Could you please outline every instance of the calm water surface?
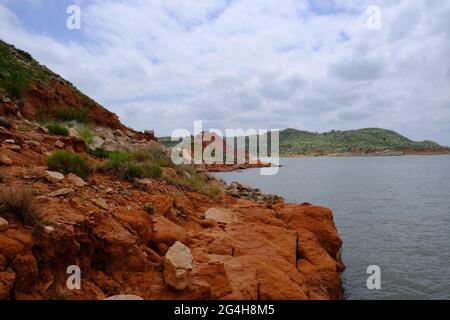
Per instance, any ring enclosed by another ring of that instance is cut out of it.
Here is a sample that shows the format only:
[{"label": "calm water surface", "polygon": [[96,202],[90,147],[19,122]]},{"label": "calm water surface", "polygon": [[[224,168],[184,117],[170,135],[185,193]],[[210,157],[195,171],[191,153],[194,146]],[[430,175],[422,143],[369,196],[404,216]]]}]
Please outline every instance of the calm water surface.
[{"label": "calm water surface", "polygon": [[[261,188],[263,192],[280,194],[289,202],[309,202],[333,208],[336,223],[344,244],[343,258],[347,268],[343,276],[347,299],[450,299],[450,156],[409,156],[407,157],[316,158],[282,159],[283,166],[276,176],[261,176],[257,170],[217,174],[228,182],[237,181]],[[366,286],[367,277],[366,270],[369,265],[379,265],[382,272],[382,290],[368,290]]]}]

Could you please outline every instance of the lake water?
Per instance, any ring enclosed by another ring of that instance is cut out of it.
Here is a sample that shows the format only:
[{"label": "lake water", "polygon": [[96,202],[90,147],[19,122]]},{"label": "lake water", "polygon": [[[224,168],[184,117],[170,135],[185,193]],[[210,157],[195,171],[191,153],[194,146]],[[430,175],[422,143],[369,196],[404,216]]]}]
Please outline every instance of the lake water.
[{"label": "lake water", "polygon": [[[280,160],[283,166],[276,176],[261,176],[257,170],[217,174],[228,182],[238,181],[260,188],[266,193],[277,193],[290,202],[309,202],[329,207],[333,209],[336,224],[344,244],[343,259],[347,267],[343,277],[346,299],[450,299],[450,156],[408,156],[407,157],[301,158]],[[366,268],[371,265],[378,265],[381,269],[381,290],[367,290],[366,282],[369,275]]]}]

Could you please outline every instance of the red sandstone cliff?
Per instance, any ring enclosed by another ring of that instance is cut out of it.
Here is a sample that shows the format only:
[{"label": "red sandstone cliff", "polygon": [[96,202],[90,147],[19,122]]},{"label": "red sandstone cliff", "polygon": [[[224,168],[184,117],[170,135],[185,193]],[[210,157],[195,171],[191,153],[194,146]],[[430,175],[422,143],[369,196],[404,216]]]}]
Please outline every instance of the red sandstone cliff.
[{"label": "red sandstone cliff", "polygon": [[[1,216],[8,221],[10,227],[0,232],[0,299],[52,299],[62,297],[70,299],[100,299],[119,294],[135,294],[147,299],[338,299],[342,297],[340,274],[343,268],[340,258],[341,241],[334,225],[331,210],[307,204],[301,205],[280,203],[270,206],[252,201],[238,199],[225,195],[215,199],[193,192],[188,192],[159,180],[150,180],[143,185],[119,180],[111,176],[95,173],[82,185],[66,175],[63,180],[50,182],[44,163],[45,153],[56,149],[55,142],[61,140],[67,149],[83,152],[84,142],[76,138],[60,138],[35,131],[28,133],[0,128],[1,149],[0,188],[28,186],[33,189],[37,197],[37,205],[44,221],[54,221],[51,228],[28,227],[7,211],[1,212]],[[184,244],[192,251],[193,263],[190,286],[178,292],[167,285],[164,278],[164,255],[177,240]],[[69,265],[78,265],[82,271],[82,289],[70,291],[65,287],[67,276],[66,270]],[[207,218],[209,208],[217,208],[219,217]],[[145,203],[150,203],[156,208],[153,215],[143,209]],[[51,196],[52,192],[67,189],[71,190],[63,196]],[[222,216],[233,217],[230,221],[219,222]]]}]

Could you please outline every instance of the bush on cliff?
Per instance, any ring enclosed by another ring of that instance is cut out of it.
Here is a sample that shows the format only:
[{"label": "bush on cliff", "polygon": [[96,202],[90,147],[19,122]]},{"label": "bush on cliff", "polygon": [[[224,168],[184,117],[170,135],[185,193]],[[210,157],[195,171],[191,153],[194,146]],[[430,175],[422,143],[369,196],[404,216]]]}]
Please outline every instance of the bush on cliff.
[{"label": "bush on cliff", "polygon": [[144,164],[145,163],[150,163],[156,165],[160,167],[173,167],[174,165],[171,159],[165,154],[163,150],[157,149],[150,149],[148,150],[142,150],[134,152],[130,155],[130,159],[135,162]]},{"label": "bush on cliff", "polygon": [[0,206],[5,212],[14,214],[18,218],[23,222],[28,224],[36,222],[38,214],[37,209],[35,202],[35,197],[32,189],[24,187],[20,187],[16,188],[4,187],[0,192]]},{"label": "bush on cliff", "polygon": [[24,74],[16,72],[12,72],[3,79],[0,82],[0,87],[4,88],[4,89],[10,98],[21,98],[25,89],[27,88],[29,84],[29,80],[28,79]]},{"label": "bush on cliff", "polygon": [[101,156],[107,156],[109,159],[103,169],[113,173],[124,179],[132,180],[135,178],[161,178],[161,166],[167,164],[169,160],[164,159],[160,153],[151,150],[132,152],[113,152],[105,153],[101,150],[97,150],[96,153]]},{"label": "bush on cliff", "polygon": [[209,180],[206,174],[198,171],[191,165],[179,165],[175,167],[178,177],[165,177],[165,180],[172,185],[186,187],[194,191],[210,197],[217,197],[221,194],[221,189],[216,185],[214,184],[214,180],[210,181]]},{"label": "bush on cliff", "polygon": [[88,112],[84,110],[77,108],[66,106],[62,107],[59,107],[56,111],[56,117],[58,120],[67,122],[74,121],[84,124],[89,122]]},{"label": "bush on cliff", "polygon": [[93,156],[97,158],[103,159],[107,159],[110,158],[111,152],[106,150],[102,148],[96,148],[95,150],[91,150],[90,153]]},{"label": "bush on cliff", "polygon": [[65,136],[69,136],[69,130],[65,127],[59,124],[55,123],[49,123],[51,124],[47,124],[46,127],[48,130],[50,134],[54,135]]},{"label": "bush on cliff", "polygon": [[[220,194],[221,190],[209,180],[205,174],[197,171],[193,166],[187,165],[175,165],[162,149],[152,149],[133,152],[104,152],[104,150],[96,150],[95,154],[100,157],[108,157],[108,162],[101,169],[113,173],[122,178],[132,180],[135,178],[148,178],[157,179],[162,178],[167,182],[175,186],[187,188],[199,193],[212,197],[216,197]],[[176,176],[163,176],[163,172],[162,168],[172,168],[176,170]]]},{"label": "bush on cliff", "polygon": [[50,170],[56,171],[64,173],[72,173],[82,178],[86,178],[89,174],[91,170],[90,169],[87,159],[83,157],[79,154],[73,153],[63,150],[57,150],[52,153],[47,159],[47,165]]},{"label": "bush on cliff", "polygon": [[90,130],[88,128],[84,127],[77,130],[78,136],[85,141],[86,145],[88,145],[88,146],[92,144],[94,137],[94,136]]},{"label": "bush on cliff", "polygon": [[155,178],[153,179],[160,178],[162,175],[162,169],[160,165],[158,164],[144,164],[143,166],[143,170],[145,177],[150,178]]}]

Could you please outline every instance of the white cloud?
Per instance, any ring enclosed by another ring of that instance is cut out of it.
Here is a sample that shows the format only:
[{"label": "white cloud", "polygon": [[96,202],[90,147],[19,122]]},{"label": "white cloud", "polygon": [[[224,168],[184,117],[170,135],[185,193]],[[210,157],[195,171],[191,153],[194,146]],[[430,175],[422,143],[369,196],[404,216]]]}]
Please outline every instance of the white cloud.
[{"label": "white cloud", "polygon": [[[273,128],[296,127],[315,131],[375,126],[391,128],[416,139],[434,139],[450,145],[449,129],[444,120],[450,121],[450,62],[449,19],[450,3],[434,0],[398,1],[318,1],[312,9],[309,1],[234,0],[200,1],[87,0],[79,1],[83,11],[83,34],[87,41],[60,42],[53,38],[32,32],[7,9],[8,5],[0,5],[0,37],[30,52],[41,61],[76,84],[84,91],[120,115],[126,123],[139,129],[155,128],[160,134],[169,134],[175,128],[184,127],[191,129],[194,119],[206,120],[208,125],[220,128]],[[366,29],[365,9],[374,2],[382,8],[382,28],[378,31]]]}]

